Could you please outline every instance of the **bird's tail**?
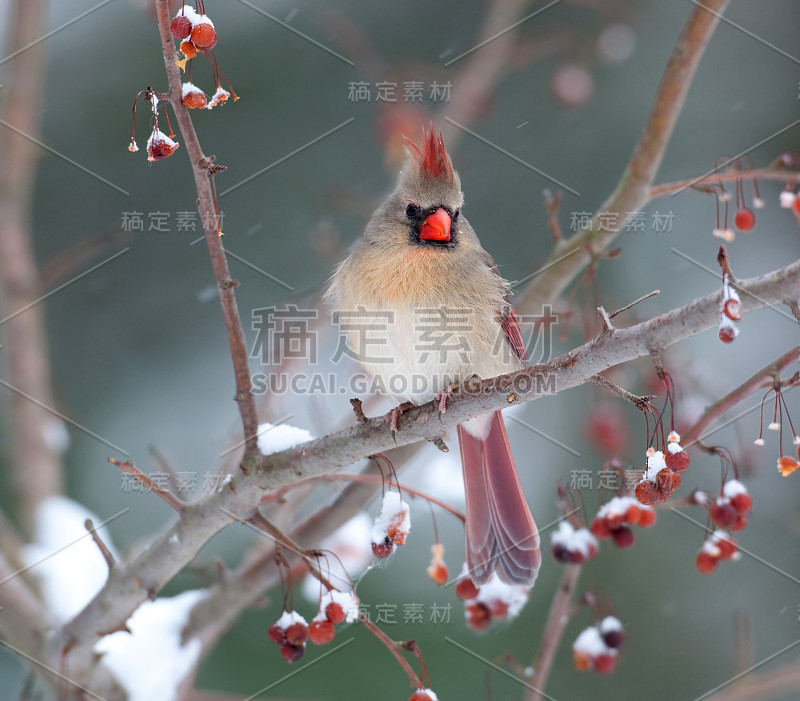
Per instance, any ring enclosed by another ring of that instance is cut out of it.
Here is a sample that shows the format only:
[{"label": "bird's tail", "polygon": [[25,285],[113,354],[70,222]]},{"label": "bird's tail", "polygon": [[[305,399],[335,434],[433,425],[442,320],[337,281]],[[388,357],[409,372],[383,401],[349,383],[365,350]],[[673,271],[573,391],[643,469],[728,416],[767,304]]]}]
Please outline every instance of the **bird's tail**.
[{"label": "bird's tail", "polygon": [[458,426],[458,433],[466,495],[466,559],[471,578],[478,584],[484,583],[495,570],[501,579],[509,583],[533,586],[541,563],[539,534],[522,490],[511,453],[501,413],[497,411]]}]

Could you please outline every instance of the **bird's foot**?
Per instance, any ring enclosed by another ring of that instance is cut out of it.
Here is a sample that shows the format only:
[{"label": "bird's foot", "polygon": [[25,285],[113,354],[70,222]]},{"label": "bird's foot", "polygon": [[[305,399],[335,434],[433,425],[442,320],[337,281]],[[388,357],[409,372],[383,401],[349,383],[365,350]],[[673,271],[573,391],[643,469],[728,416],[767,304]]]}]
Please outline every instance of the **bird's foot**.
[{"label": "bird's foot", "polygon": [[399,429],[399,418],[401,414],[416,406],[411,402],[404,402],[394,408],[385,415],[385,421],[389,422],[393,438],[396,443],[396,434]]},{"label": "bird's foot", "polygon": [[450,396],[457,391],[458,387],[457,383],[451,383],[441,391],[436,393],[434,396],[434,400],[438,403],[438,411],[440,416],[446,412],[447,408],[447,402]]}]

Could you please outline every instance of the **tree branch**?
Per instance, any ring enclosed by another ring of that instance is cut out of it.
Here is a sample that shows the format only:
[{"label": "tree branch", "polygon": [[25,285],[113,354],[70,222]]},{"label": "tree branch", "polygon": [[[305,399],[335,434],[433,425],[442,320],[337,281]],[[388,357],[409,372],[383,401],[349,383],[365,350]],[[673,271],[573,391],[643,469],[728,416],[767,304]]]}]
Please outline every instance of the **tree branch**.
[{"label": "tree branch", "polygon": [[[657,172],[682,109],[694,75],[707,45],[719,21],[715,13],[722,13],[730,0],[705,0],[705,6],[694,6],[670,57],[649,113],[645,127],[626,169],[616,189],[601,206],[592,221],[591,227],[557,243],[543,269],[518,296],[514,303],[519,314],[536,313],[543,305],[556,299],[585,266],[591,262],[590,251],[598,252],[607,248],[616,237],[630,212],[641,210],[650,198],[651,184]],[[599,212],[612,215],[611,219],[617,225],[600,227]]]},{"label": "tree branch", "polygon": [[534,674],[530,684],[531,688],[526,695],[525,701],[541,701],[553,663],[569,619],[568,613],[582,569],[582,565],[566,565],[563,574],[549,611],[548,617],[534,664]]},{"label": "tree branch", "polygon": [[773,378],[800,358],[800,346],[797,346],[784,354],[758,371],[746,381],[706,408],[702,415],[697,421],[682,437],[682,445],[687,448],[699,439],[702,432],[717,418],[748,396],[763,388],[772,384]]},{"label": "tree branch", "polygon": [[[8,396],[10,425],[8,432],[18,516],[29,535],[39,502],[64,490],[61,461],[46,440],[54,417],[29,397],[46,406],[54,405],[43,308],[37,301],[41,294],[40,279],[35,260],[30,230],[30,211],[37,159],[37,145],[6,128],[0,128],[0,152],[2,159],[0,170],[0,297],[3,303],[2,318],[4,354],[7,359],[7,383],[16,390]],[[11,4],[5,55],[19,53],[9,67],[1,94],[0,115],[6,123],[37,135],[41,113],[40,102],[43,91],[43,43],[35,41],[42,35],[47,3],[42,0],[19,0]]]}]

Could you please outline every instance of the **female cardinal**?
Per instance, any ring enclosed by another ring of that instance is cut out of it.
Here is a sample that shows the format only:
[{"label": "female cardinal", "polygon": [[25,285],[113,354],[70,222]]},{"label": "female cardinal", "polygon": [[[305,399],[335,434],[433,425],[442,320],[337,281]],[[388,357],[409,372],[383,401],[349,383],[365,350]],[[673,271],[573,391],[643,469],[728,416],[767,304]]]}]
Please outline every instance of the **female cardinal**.
[{"label": "female cardinal", "polygon": [[[516,315],[508,302],[509,284],[501,277],[491,256],[482,248],[473,229],[461,214],[463,199],[460,182],[441,138],[430,125],[420,148],[408,140],[408,158],[391,195],[373,214],[358,246],[336,270],[326,295],[334,310],[334,318],[347,333],[349,348],[385,392],[400,400],[421,404],[474,375],[488,378],[518,370],[528,362]],[[519,482],[500,411],[470,419],[458,427],[466,496],[466,558],[471,578],[480,585],[495,572],[506,582],[532,586],[541,562],[538,532]]]}]

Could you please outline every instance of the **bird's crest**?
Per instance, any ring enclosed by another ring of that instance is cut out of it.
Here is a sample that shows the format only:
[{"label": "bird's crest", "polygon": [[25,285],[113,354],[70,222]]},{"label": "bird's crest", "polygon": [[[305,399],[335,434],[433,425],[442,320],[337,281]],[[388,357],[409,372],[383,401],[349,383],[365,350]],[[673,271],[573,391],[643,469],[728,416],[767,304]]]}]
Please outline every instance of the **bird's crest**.
[{"label": "bird's crest", "polygon": [[423,129],[422,148],[418,146],[405,135],[404,138],[409,147],[409,153],[414,159],[420,172],[432,178],[444,178],[452,181],[454,176],[450,159],[446,151],[441,133],[437,135],[432,121],[428,130]]}]

